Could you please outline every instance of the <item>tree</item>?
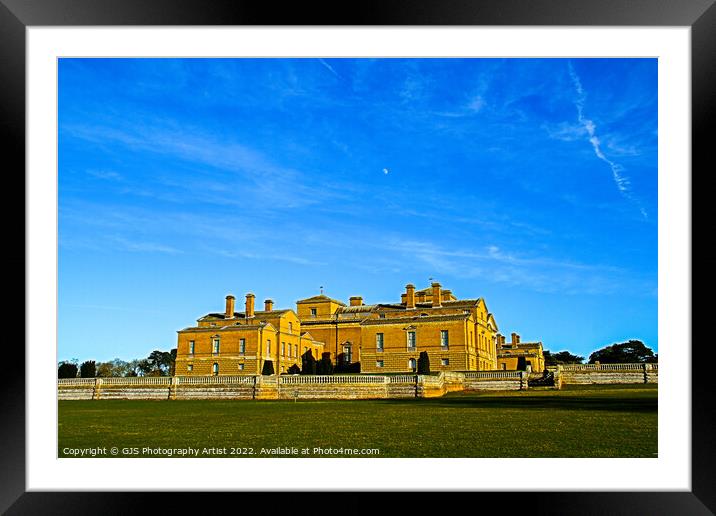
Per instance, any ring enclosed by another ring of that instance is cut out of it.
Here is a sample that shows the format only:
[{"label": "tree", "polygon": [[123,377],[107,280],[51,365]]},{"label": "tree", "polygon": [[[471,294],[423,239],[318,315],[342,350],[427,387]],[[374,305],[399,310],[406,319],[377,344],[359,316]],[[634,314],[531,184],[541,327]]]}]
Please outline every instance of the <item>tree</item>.
[{"label": "tree", "polygon": [[169,369],[169,374],[170,376],[174,376],[176,371],[176,364],[177,348],[172,348],[170,352],[171,361]]},{"label": "tree", "polygon": [[102,378],[111,377],[113,376],[113,368],[111,362],[98,362],[96,365],[96,377]]},{"label": "tree", "polygon": [[96,377],[124,377],[129,375],[130,371],[130,364],[118,358],[116,358],[107,362],[101,362],[96,364]]},{"label": "tree", "polygon": [[270,360],[266,360],[263,365],[262,372],[261,374],[265,376],[270,376],[274,374],[273,362]]},{"label": "tree", "polygon": [[302,362],[301,375],[316,375],[316,361],[313,355],[311,350],[307,350],[302,356]]},{"label": "tree", "polygon": [[571,354],[569,351],[562,351],[552,354],[548,350],[544,350],[543,354],[545,362],[545,365],[570,364],[580,364],[584,362],[584,357]]},{"label": "tree", "polygon": [[426,351],[422,351],[419,356],[417,364],[417,374],[430,374],[430,366],[428,353]]},{"label": "tree", "polygon": [[[172,369],[175,357],[176,357],[176,351],[174,348],[171,352],[156,350],[150,353],[146,360],[148,362],[150,369],[147,375],[154,376],[166,376],[171,374]],[[174,354],[172,357],[172,351]]]},{"label": "tree", "polygon": [[77,364],[69,361],[63,361],[59,363],[58,372],[58,378],[62,379],[65,378],[77,378],[78,369]]},{"label": "tree", "polygon": [[80,366],[80,378],[94,378],[96,375],[96,366],[95,361],[90,360],[83,362]]},{"label": "tree", "polygon": [[127,363],[128,369],[126,376],[131,377],[144,376],[148,376],[152,369],[151,365],[147,359],[142,359],[136,360],[136,359],[131,361]]},{"label": "tree", "polygon": [[295,364],[294,364],[290,366],[287,371],[288,374],[300,374],[301,372],[301,370],[299,366]]},{"label": "tree", "polygon": [[323,375],[328,375],[333,374],[333,370],[334,368],[331,359],[331,352],[324,352],[321,359],[316,366],[316,374]]},{"label": "tree", "polygon": [[110,362],[112,366],[112,376],[119,377],[124,377],[129,376],[131,370],[130,363],[122,360],[118,358],[116,358]]},{"label": "tree", "polygon": [[642,341],[633,339],[626,342],[613,344],[592,353],[589,358],[589,364],[597,362],[604,363],[654,363],[659,359]]}]

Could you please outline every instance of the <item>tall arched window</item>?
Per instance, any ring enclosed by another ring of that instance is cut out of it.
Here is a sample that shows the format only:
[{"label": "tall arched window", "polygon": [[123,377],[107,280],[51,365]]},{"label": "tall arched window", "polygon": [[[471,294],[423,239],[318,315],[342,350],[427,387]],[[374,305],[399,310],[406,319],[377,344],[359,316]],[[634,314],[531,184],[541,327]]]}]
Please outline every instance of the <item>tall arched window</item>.
[{"label": "tall arched window", "polygon": [[212,368],[213,374],[214,376],[218,376],[219,370],[219,365],[218,363],[214,363],[213,366],[213,370]]},{"label": "tall arched window", "polygon": [[220,350],[220,337],[215,335],[212,339],[212,353],[215,354],[219,354]]},{"label": "tall arched window", "polygon": [[414,371],[416,370],[416,361],[414,358],[410,358],[412,359],[409,359],[408,364],[409,370]]}]

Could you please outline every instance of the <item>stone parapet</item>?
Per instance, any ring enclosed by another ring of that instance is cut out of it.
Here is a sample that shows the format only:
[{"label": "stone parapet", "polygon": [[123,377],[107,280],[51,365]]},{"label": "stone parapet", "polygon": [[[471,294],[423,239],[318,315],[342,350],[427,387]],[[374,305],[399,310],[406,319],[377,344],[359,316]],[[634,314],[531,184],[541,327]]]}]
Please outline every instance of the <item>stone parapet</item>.
[{"label": "stone parapet", "polygon": [[[62,379],[57,382],[58,400],[129,399],[232,399],[243,400],[372,399],[436,397],[455,391],[491,391],[524,390],[528,388],[529,372],[496,370],[494,371],[443,372],[431,375],[330,375],[252,376],[158,377]],[[554,374],[556,389],[565,384],[593,384],[658,383],[658,364],[615,364],[620,367],[588,367],[558,366],[550,369]]]}]

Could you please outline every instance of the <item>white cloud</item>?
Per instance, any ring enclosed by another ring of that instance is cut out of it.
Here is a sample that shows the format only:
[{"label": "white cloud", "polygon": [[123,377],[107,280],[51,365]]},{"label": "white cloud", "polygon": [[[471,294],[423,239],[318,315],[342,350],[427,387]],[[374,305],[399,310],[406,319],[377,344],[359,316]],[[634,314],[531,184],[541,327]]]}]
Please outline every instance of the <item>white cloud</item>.
[{"label": "white cloud", "polygon": [[[577,94],[575,104],[578,114],[578,121],[585,129],[596,156],[601,160],[608,164],[612,172],[613,181],[622,195],[630,200],[634,201],[633,197],[630,193],[630,180],[623,174],[624,170],[623,166],[609,159],[602,150],[600,141],[596,134],[596,126],[592,120],[586,118],[584,114],[584,109],[587,96],[579,78],[570,62],[568,62],[569,73]],[[640,205],[640,212],[646,220],[647,214],[644,208]]]},{"label": "white cloud", "polygon": [[324,59],[320,58],[319,59],[319,60],[323,66],[327,68],[330,72],[338,78],[340,78],[340,75],[336,72],[334,68],[329,65]]}]

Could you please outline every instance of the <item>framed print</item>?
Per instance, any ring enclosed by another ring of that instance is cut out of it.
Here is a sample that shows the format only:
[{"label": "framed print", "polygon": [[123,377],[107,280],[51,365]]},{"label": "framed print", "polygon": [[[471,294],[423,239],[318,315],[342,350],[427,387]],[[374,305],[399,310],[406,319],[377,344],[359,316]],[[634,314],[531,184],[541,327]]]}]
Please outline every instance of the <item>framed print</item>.
[{"label": "framed print", "polygon": [[[711,387],[703,338],[692,336],[692,323],[710,304],[692,297],[692,274],[703,291],[711,285],[709,253],[692,232],[692,221],[711,220],[707,188],[692,189],[693,171],[713,165],[704,134],[713,114],[716,9],[709,0],[668,7],[656,1],[463,3],[372,3],[350,17],[315,5],[273,9],[252,3],[168,3],[0,1],[3,130],[8,152],[25,171],[25,350],[10,347],[4,402],[2,508],[12,514],[69,512],[75,505],[123,507],[132,499],[152,507],[185,506],[186,490],[202,505],[211,491],[265,492],[346,491],[356,505],[373,491],[478,492],[498,503],[506,494],[543,513],[708,514],[716,510]],[[631,361],[608,354],[644,343],[653,346]],[[166,491],[151,501],[140,491]],[[560,390],[569,381],[589,385]]]}]

